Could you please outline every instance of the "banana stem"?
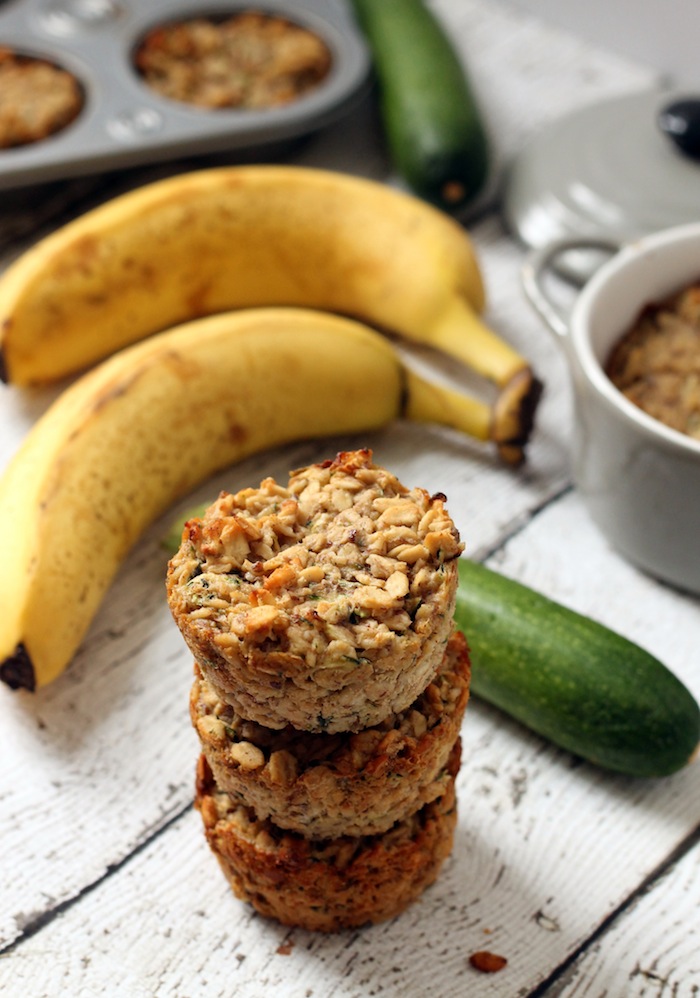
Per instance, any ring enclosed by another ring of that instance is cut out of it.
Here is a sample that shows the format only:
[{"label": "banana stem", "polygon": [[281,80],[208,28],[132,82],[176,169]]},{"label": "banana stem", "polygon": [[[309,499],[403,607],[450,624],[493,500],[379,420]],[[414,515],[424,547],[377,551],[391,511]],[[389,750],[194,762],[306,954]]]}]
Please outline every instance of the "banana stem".
[{"label": "banana stem", "polygon": [[518,372],[528,367],[528,362],[513,348],[488,327],[465,299],[455,296],[450,299],[449,305],[436,317],[435,323],[426,331],[425,339],[431,346],[456,358],[478,374],[493,382],[499,388],[505,387]]},{"label": "banana stem", "polygon": [[527,366],[517,372],[501,390],[494,405],[492,416],[491,439],[496,443],[501,458],[507,463],[515,465],[520,464],[524,458],[524,448],[528,441],[534,425],[534,417],[543,389],[542,383],[534,377],[531,368]]},{"label": "banana stem", "polygon": [[515,349],[488,327],[465,299],[455,295],[427,332],[426,339],[433,347],[457,359],[479,375],[491,381],[500,392],[492,409],[488,410],[490,418],[488,437],[495,442],[503,460],[510,464],[520,464],[524,457],[524,448],[532,431],[535,414],[542,391],[542,384],[533,374],[529,364]]},{"label": "banana stem", "polygon": [[403,414],[405,418],[418,422],[434,423],[452,428],[480,440],[490,440],[492,416],[491,408],[486,403],[461,393],[425,380],[410,369],[406,369],[406,395]]},{"label": "banana stem", "polygon": [[524,450],[533,427],[534,413],[543,387],[527,367],[516,374],[500,393],[493,405],[446,387],[427,381],[410,369],[405,369],[405,397],[403,409],[403,416],[411,421],[433,423],[455,429],[478,440],[495,442],[500,458],[506,463],[515,466],[524,461]]}]

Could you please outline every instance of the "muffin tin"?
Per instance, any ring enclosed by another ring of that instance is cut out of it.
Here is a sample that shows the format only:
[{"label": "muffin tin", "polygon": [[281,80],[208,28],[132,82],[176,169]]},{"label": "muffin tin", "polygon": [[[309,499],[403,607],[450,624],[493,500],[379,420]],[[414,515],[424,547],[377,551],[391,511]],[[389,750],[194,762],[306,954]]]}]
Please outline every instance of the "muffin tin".
[{"label": "muffin tin", "polygon": [[[266,0],[260,5],[232,0],[211,0],[200,9],[193,0],[17,0],[7,0],[0,4],[0,44],[20,53],[48,60],[71,72],[84,88],[84,108],[73,123],[49,137],[28,145],[0,150],[0,190],[20,186],[196,154],[249,149],[301,136],[335,120],[350,108],[368,85],[370,64],[368,49],[342,0]],[[132,63],[134,50],[146,32],[159,24],[196,17],[218,17],[252,9],[286,18],[320,35],[332,53],[332,67],[327,77],[312,91],[287,105],[261,110],[206,110],[160,97],[142,80]]]}]

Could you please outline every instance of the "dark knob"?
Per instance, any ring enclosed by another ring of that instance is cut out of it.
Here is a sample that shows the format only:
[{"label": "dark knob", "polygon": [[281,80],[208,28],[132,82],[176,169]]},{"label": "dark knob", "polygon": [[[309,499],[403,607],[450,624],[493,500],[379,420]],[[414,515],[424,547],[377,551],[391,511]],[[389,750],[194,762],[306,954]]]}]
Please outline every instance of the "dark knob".
[{"label": "dark knob", "polygon": [[700,98],[686,98],[673,101],[661,110],[658,116],[658,124],[661,129],[685,155],[695,159],[700,159]]}]

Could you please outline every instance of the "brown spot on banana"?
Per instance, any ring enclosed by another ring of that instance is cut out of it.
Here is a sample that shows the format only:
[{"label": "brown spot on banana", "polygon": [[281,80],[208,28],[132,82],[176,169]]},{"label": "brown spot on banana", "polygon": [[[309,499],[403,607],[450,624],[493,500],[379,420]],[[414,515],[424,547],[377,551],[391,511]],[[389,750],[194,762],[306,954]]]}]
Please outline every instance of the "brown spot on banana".
[{"label": "brown spot on banana", "polygon": [[236,423],[232,423],[229,428],[229,438],[235,445],[242,446],[244,445],[249,435],[247,429],[243,426]]}]

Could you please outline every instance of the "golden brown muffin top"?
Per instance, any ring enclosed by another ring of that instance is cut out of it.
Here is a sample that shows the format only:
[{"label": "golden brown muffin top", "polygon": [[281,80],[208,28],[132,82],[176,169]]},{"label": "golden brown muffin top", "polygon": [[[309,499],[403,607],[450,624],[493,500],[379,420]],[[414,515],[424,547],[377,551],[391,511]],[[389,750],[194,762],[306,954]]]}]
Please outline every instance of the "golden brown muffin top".
[{"label": "golden brown muffin top", "polygon": [[432,605],[444,586],[446,565],[459,556],[463,548],[442,494],[431,495],[422,488],[406,489],[392,473],[373,464],[371,450],[338,453],[335,459],[294,471],[286,488],[267,478],[258,487],[221,495],[202,517],[187,522],[180,550],[170,563],[169,593],[175,592],[190,619],[199,619],[217,631],[216,642],[224,649],[227,644],[280,647],[314,665],[360,662],[364,650],[375,652],[389,645],[397,634],[421,629],[421,621],[433,613]]}]

